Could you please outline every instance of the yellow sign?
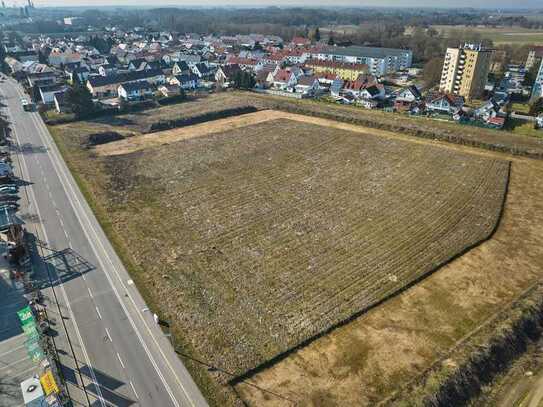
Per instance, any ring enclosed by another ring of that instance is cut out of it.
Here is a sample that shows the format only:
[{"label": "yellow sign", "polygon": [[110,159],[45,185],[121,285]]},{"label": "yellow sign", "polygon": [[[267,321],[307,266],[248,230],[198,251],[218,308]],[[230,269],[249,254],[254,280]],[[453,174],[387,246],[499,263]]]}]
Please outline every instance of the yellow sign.
[{"label": "yellow sign", "polygon": [[59,393],[59,389],[56,383],[51,371],[50,370],[40,377],[40,382],[46,395],[48,395],[52,393]]}]

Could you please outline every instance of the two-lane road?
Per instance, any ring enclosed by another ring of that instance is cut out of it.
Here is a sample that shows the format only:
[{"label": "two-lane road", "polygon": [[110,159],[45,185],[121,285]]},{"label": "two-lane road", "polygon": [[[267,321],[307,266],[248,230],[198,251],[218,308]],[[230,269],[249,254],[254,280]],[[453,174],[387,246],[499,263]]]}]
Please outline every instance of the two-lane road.
[{"label": "two-lane road", "polygon": [[[54,250],[70,249],[66,255],[52,253],[49,263],[60,280],[55,288],[62,314],[69,321],[67,325],[83,378],[82,384],[75,371],[71,380],[75,386],[85,386],[91,396],[91,404],[104,406],[111,405],[128,406],[133,405],[165,407],[172,406],[205,406],[207,403],[161,330],[157,327],[144,302],[83,197],[38,113],[23,111],[20,101],[25,96],[20,85],[10,79],[0,85],[0,90],[14,133],[14,140],[21,147],[17,159],[19,176],[29,183],[27,190],[29,205],[26,216],[38,218],[36,234]],[[74,268],[63,273],[67,263],[73,264]]]}]

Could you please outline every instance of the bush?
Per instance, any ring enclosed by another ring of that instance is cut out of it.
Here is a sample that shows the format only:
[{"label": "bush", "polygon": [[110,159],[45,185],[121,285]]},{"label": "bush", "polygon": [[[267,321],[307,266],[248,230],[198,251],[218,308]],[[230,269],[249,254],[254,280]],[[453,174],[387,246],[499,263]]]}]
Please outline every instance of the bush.
[{"label": "bush", "polygon": [[119,133],[110,131],[105,132],[90,134],[88,137],[87,146],[94,146],[124,139],[125,137]]},{"label": "bush", "polygon": [[151,124],[148,132],[156,132],[176,128],[193,125],[201,123],[244,114],[256,112],[258,109],[253,106],[245,106],[241,107],[221,110],[220,111],[210,112],[195,116],[173,120],[161,121]]},{"label": "bush", "polygon": [[158,100],[158,103],[162,106],[179,103],[183,102],[187,100],[187,98],[185,94],[174,95],[176,96],[166,97]]}]

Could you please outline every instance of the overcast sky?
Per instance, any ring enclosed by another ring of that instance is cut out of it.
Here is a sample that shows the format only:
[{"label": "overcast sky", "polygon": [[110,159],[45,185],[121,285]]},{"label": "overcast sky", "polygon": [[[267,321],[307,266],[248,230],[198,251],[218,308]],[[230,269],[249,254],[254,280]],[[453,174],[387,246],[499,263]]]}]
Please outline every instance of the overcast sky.
[{"label": "overcast sky", "polygon": [[[33,0],[37,6],[127,6],[131,5],[142,6],[152,5],[186,6],[264,6],[268,5],[287,6],[298,5],[309,6],[380,6],[403,7],[468,7],[491,8],[538,8],[543,9],[543,0],[420,0],[336,0],[332,2],[321,0],[308,1],[298,0],[268,0],[264,1],[252,0],[227,0],[223,1],[213,0]],[[27,2],[23,0],[5,0],[7,4],[22,4]]]}]

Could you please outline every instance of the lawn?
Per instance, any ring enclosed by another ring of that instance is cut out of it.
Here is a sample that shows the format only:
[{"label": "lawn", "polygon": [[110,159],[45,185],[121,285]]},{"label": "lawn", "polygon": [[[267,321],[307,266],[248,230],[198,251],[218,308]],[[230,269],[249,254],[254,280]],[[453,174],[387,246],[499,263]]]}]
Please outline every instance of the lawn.
[{"label": "lawn", "polygon": [[517,45],[528,44],[543,44],[543,30],[536,30],[520,27],[484,27],[478,26],[474,27],[468,26],[457,26],[435,25],[434,28],[446,36],[461,30],[479,33],[485,38],[492,40],[495,45],[500,44],[513,44]]},{"label": "lawn", "polygon": [[530,106],[529,104],[525,103],[514,102],[513,104],[512,102],[511,110],[516,113],[528,115],[529,114]]},{"label": "lawn", "polygon": [[543,139],[543,129],[534,129],[534,122],[513,118],[508,118],[503,129],[519,135],[532,137],[539,138]]}]

